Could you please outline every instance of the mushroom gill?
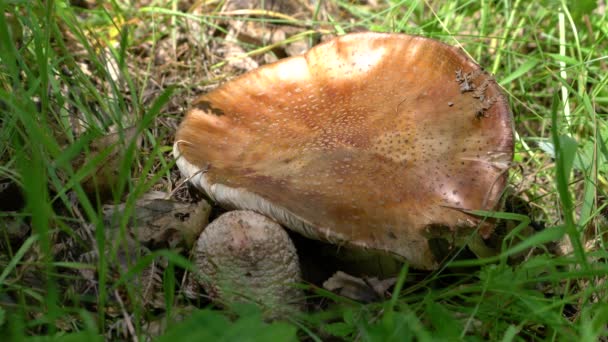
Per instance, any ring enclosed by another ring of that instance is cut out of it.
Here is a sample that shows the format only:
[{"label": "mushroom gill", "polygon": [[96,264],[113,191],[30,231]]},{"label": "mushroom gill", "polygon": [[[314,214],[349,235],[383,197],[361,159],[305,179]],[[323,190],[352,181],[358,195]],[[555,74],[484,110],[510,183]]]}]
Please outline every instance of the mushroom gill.
[{"label": "mushroom gill", "polygon": [[492,229],[464,211],[494,208],[505,185],[507,168],[513,154],[511,114],[506,101],[494,79],[456,48],[428,38],[399,34],[357,33],[342,36],[317,46],[301,56],[288,58],[252,71],[227,83],[195,100],[177,133],[174,151],[180,171],[213,199],[224,206],[258,211],[311,238],[389,253],[407,261],[415,268],[432,269],[439,265],[428,244],[430,238],[468,235],[478,228],[481,236],[486,237]]}]

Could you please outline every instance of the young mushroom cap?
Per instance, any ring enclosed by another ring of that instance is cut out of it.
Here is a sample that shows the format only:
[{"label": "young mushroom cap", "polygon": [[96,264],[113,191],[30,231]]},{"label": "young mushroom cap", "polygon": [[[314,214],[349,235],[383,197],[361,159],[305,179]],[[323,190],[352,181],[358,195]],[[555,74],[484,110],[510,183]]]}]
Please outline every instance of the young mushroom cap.
[{"label": "young mushroom cap", "polygon": [[174,151],[180,171],[213,199],[224,206],[257,211],[306,236],[339,244],[388,253],[407,261],[415,268],[434,269],[440,261],[428,241],[440,237],[454,243],[478,229],[479,236],[487,237],[493,228],[465,211],[495,208],[506,181],[506,171],[513,155],[512,118],[507,102],[493,78],[458,49],[431,39],[401,34],[357,33],[342,36],[312,48],[304,55],[285,59],[252,71],[196,99],[178,131]]},{"label": "young mushroom cap", "polygon": [[279,224],[260,214],[250,211],[238,210],[225,213],[208,225],[198,239],[194,251],[194,260],[200,272],[200,283],[212,299],[222,304],[229,305],[239,302],[256,302],[269,311],[270,316],[296,309],[303,297],[301,291],[294,286],[301,281],[299,264],[296,250],[288,235]]}]

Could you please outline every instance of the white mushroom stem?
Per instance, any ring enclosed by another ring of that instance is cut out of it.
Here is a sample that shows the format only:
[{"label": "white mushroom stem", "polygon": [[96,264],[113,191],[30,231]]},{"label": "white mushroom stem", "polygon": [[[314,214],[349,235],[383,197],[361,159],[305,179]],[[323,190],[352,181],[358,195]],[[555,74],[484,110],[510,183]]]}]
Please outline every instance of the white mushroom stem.
[{"label": "white mushroom stem", "polygon": [[195,248],[195,261],[201,273],[200,282],[212,299],[224,305],[228,305],[238,302],[254,302],[275,315],[303,299],[301,293],[294,285],[301,280],[299,264],[295,247],[286,233],[279,224],[264,216],[251,211],[231,211],[221,216],[207,226],[199,238]]}]

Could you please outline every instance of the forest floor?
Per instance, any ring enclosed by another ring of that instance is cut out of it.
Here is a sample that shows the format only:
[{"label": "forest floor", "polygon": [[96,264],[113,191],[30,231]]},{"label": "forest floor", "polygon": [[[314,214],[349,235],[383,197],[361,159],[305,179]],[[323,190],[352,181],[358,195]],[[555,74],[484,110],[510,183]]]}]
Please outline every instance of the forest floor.
[{"label": "forest floor", "polygon": [[[40,340],[168,340],[173,339],[274,340],[568,340],[585,341],[608,340],[608,257],[605,234],[608,227],[608,19],[605,0],[561,1],[309,0],[204,0],[0,1],[0,182],[0,335],[15,341],[36,337]],[[248,71],[280,59],[301,54],[317,44],[342,34],[362,31],[397,32],[434,38],[461,49],[493,75],[505,92],[514,115],[515,155],[501,212],[487,213],[504,227],[499,256],[446,263],[435,273],[404,268],[397,286],[387,289],[385,299],[367,303],[338,296],[316,284],[303,283],[309,305],[299,314],[269,322],[258,307],[244,304],[219,308],[189,282],[192,244],[202,226],[198,223],[218,216],[223,209],[208,205],[186,185],[171,154],[176,129],[193,99]],[[158,212],[181,218],[175,223]]]}]

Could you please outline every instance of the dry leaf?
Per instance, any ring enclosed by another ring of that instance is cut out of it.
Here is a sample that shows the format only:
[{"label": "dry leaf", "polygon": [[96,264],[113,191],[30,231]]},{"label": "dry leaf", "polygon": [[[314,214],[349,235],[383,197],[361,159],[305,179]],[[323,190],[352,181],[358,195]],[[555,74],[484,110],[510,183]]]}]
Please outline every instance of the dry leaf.
[{"label": "dry leaf", "polygon": [[[129,234],[137,241],[151,248],[170,248],[183,247],[189,250],[208,222],[211,206],[203,200],[197,203],[183,203],[170,200],[155,198],[148,199],[144,198],[137,201],[127,227]],[[117,230],[120,225],[120,221],[126,212],[126,203],[116,205],[107,205],[103,206],[104,216],[104,224]]]},{"label": "dry leaf", "polygon": [[323,287],[328,290],[336,293],[344,297],[366,303],[372,302],[384,299],[386,296],[388,289],[394,285],[396,281],[396,278],[390,278],[382,280],[375,277],[369,278],[361,278],[352,276],[342,271],[338,271],[331,277],[323,283]]}]

